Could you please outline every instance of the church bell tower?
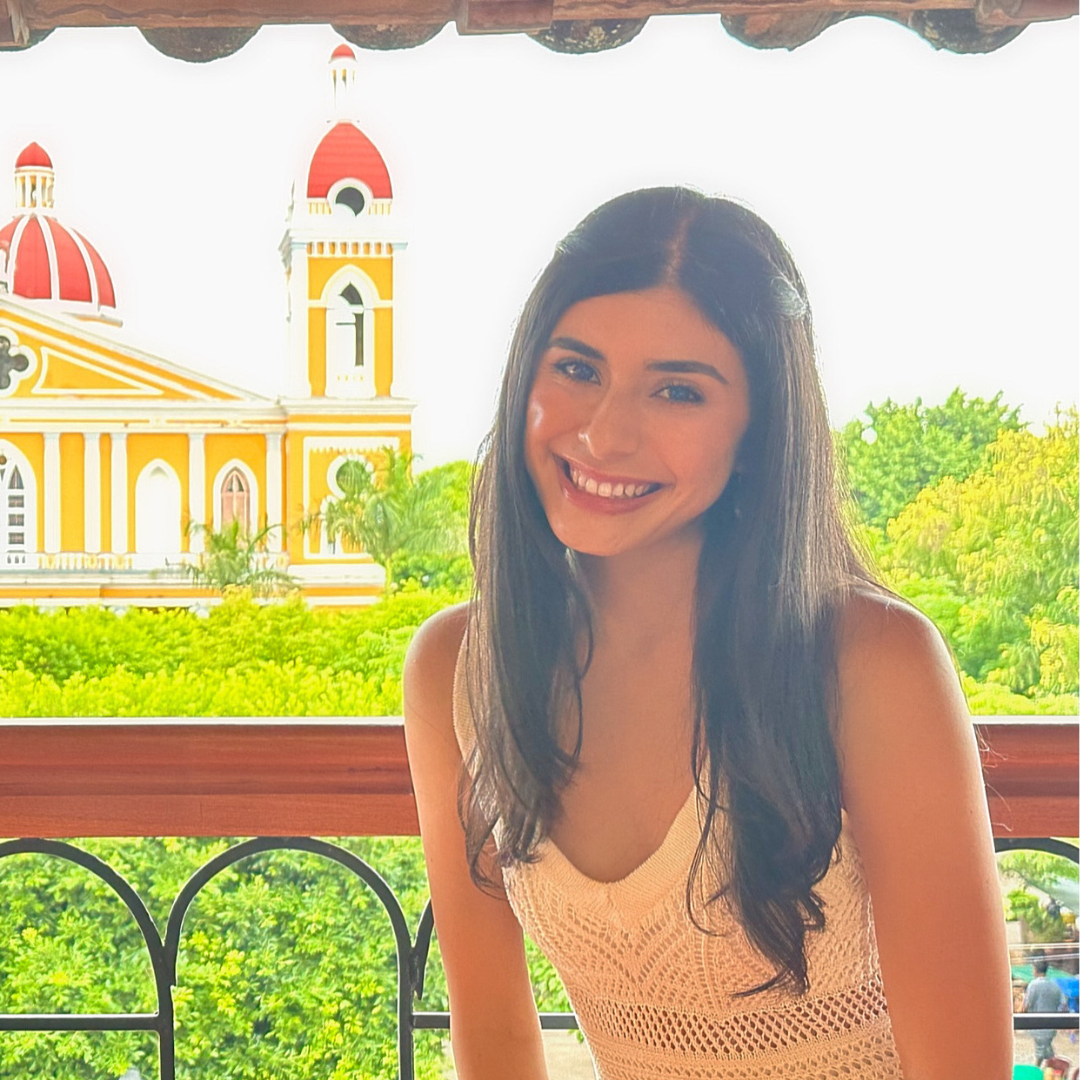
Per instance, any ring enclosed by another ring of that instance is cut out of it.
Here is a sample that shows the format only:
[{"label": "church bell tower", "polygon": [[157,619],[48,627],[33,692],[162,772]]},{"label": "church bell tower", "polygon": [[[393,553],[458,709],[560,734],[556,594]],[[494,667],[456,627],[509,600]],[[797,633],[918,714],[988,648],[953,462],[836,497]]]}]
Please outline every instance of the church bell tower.
[{"label": "church bell tower", "polygon": [[294,193],[281,250],[287,274],[289,307],[288,392],[292,399],[340,399],[356,401],[391,397],[394,371],[395,262],[406,246],[394,219],[391,177],[381,153],[353,119],[357,62],[352,48],[342,43],[331,54],[329,68],[335,114],[311,158],[306,176]]}]

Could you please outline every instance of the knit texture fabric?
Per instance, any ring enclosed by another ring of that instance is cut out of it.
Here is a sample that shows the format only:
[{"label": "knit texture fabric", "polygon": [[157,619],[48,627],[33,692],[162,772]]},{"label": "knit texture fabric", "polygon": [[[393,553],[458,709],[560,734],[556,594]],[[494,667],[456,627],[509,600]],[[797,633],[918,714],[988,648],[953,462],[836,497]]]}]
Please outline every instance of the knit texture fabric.
[{"label": "knit texture fabric", "polygon": [[[695,903],[697,918],[712,931],[703,934],[687,912],[687,880],[701,829],[698,795],[693,790],[657,851],[627,876],[613,883],[596,882],[576,869],[549,838],[541,842],[536,863],[515,865],[503,871],[506,893],[518,920],[561,976],[601,1080],[757,1080],[763,1078],[902,1080],[881,982],[870,901],[857,852],[844,815],[838,856],[816,889],[825,904],[826,929],[806,937],[810,988],[804,996],[776,988],[746,997],[732,996],[770,979],[775,971],[754,947],[722,900],[709,906],[706,918]],[[464,756],[475,743],[461,652],[454,686],[454,724]]]}]

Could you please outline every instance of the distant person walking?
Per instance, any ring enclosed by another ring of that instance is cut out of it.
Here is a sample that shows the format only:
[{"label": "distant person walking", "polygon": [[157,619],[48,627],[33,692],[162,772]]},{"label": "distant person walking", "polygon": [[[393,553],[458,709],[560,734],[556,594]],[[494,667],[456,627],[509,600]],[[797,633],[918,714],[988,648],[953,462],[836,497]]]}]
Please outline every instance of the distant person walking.
[{"label": "distant person walking", "polygon": [[[1067,997],[1057,982],[1047,977],[1048,963],[1045,959],[1038,959],[1033,962],[1034,977],[1026,988],[1023,1007],[1025,1013],[1050,1013],[1067,1011]],[[1054,1056],[1053,1039],[1056,1032],[1052,1029],[1038,1029],[1031,1032],[1033,1038],[1035,1051],[1035,1065],[1040,1065],[1042,1061]]]}]

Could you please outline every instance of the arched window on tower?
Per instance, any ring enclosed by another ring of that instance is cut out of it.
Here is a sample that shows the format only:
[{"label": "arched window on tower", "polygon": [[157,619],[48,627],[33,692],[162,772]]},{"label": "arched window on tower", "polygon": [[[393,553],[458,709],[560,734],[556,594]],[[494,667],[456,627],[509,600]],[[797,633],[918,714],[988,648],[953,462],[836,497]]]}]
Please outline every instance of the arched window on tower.
[{"label": "arched window on tower", "polygon": [[326,307],[326,392],[329,396],[370,397],[375,393],[374,311],[371,306],[378,295],[374,288],[366,287],[357,275],[350,274],[343,279],[331,283],[325,295]]},{"label": "arched window on tower", "polygon": [[[364,347],[364,325],[365,311],[362,298],[354,284],[348,284],[340,294],[341,305],[337,325],[343,330],[342,341],[345,346],[342,355],[347,357],[351,354],[353,368],[363,368],[365,364]],[[351,351],[349,339],[351,333]]]},{"label": "arched window on tower", "polygon": [[221,499],[220,514],[221,527],[225,528],[235,521],[239,523],[240,533],[248,534],[251,530],[250,512],[251,496],[246,478],[238,468],[232,468],[222,482],[220,498]]}]

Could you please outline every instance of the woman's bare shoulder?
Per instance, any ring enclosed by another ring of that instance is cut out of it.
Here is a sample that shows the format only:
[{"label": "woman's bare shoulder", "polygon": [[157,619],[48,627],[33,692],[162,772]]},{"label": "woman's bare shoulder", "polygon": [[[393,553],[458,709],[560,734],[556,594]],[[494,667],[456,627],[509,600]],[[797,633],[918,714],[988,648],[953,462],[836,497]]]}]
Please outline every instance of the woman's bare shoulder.
[{"label": "woman's bare shoulder", "polygon": [[910,678],[913,668],[922,672],[928,664],[934,673],[940,673],[942,666],[954,678],[954,669],[948,648],[934,623],[919,611],[898,597],[886,591],[865,587],[851,592],[839,609],[836,630],[838,672],[842,683],[849,684],[871,679],[876,683],[896,677]]},{"label": "woman's bare shoulder", "polygon": [[950,737],[966,740],[971,726],[953,658],[937,627],[926,616],[890,593],[866,589],[851,595],[839,612],[836,649],[838,686],[837,740],[843,757],[855,760],[858,747],[873,748],[875,759],[884,751],[921,758],[928,746]]},{"label": "woman's bare shoulder", "polygon": [[404,711],[407,724],[416,719],[442,727],[450,716],[456,661],[469,619],[469,606],[467,602],[443,609],[425,621],[415,634],[406,655],[403,676]]}]

